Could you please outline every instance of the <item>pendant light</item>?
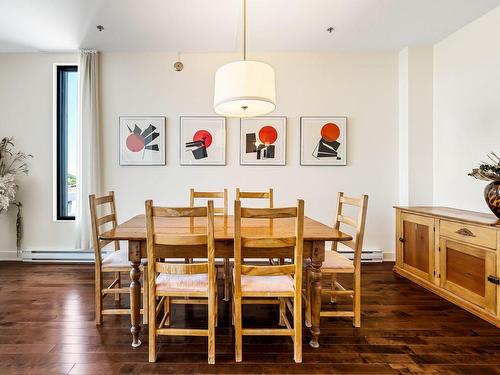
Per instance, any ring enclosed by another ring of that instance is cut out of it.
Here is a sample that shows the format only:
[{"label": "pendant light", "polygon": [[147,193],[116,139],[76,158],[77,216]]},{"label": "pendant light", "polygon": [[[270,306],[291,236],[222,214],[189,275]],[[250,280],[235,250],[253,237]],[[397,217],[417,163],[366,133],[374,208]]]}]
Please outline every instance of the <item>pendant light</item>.
[{"label": "pendant light", "polygon": [[274,111],[276,99],[275,88],[275,78],[274,69],[269,65],[262,62],[246,60],[247,31],[246,22],[246,0],[243,0],[243,12],[244,24],[243,41],[244,45],[243,52],[243,60],[229,63],[220,67],[216,72],[215,77],[214,104],[214,110],[218,114],[230,117],[252,117],[266,114]]}]

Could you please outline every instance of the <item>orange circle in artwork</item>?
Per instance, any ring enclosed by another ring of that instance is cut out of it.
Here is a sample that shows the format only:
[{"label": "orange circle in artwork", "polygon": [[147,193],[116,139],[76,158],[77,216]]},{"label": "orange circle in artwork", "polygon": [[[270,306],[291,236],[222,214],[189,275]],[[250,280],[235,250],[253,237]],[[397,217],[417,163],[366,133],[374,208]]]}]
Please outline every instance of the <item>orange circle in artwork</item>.
[{"label": "orange circle in artwork", "polygon": [[326,123],[321,129],[321,135],[324,140],[328,142],[332,142],[337,140],[339,138],[340,134],[340,130],[339,126],[333,123]]},{"label": "orange circle in artwork", "polygon": [[272,126],[268,125],[261,128],[258,135],[261,142],[267,145],[273,144],[276,140],[278,136],[276,129]]},{"label": "orange circle in artwork", "polygon": [[205,147],[205,148],[209,148],[212,143],[212,136],[210,132],[206,130],[198,130],[193,136],[193,141],[204,141]]}]

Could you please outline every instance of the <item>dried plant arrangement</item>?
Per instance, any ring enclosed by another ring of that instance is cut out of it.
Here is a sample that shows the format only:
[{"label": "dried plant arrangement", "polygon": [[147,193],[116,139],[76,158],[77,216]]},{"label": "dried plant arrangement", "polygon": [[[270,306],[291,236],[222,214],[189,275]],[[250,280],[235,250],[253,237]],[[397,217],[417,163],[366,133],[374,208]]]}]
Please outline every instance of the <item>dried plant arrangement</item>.
[{"label": "dried plant arrangement", "polygon": [[490,161],[488,162],[481,162],[478,168],[474,168],[468,175],[480,180],[489,181],[490,183],[484,188],[484,197],[488,206],[493,213],[500,219],[500,159],[496,153],[492,152],[487,156]]},{"label": "dried plant arrangement", "polygon": [[5,137],[0,142],[0,214],[6,212],[11,205],[18,208],[16,225],[17,241],[17,250],[20,251],[22,242],[23,232],[23,225],[22,204],[16,197],[19,187],[16,182],[17,176],[21,174],[28,175],[29,169],[28,160],[34,156],[23,152],[13,150],[15,146],[13,137]]},{"label": "dried plant arrangement", "polygon": [[500,181],[500,158],[493,152],[486,156],[490,159],[490,162],[481,162],[479,168],[474,168],[468,175],[473,177],[477,179],[488,181]]}]

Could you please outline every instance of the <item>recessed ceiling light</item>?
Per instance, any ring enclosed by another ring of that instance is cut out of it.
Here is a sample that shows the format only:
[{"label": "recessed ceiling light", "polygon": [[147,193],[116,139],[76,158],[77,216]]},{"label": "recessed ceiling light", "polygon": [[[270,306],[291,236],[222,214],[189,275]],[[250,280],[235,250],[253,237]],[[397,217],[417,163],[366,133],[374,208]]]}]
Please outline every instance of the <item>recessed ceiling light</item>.
[{"label": "recessed ceiling light", "polygon": [[330,26],[331,27],[329,27],[325,30],[330,33],[334,33],[332,32],[335,31],[335,28]]},{"label": "recessed ceiling light", "polygon": [[104,26],[100,25],[97,25],[96,27],[98,31],[102,32],[104,30]]}]

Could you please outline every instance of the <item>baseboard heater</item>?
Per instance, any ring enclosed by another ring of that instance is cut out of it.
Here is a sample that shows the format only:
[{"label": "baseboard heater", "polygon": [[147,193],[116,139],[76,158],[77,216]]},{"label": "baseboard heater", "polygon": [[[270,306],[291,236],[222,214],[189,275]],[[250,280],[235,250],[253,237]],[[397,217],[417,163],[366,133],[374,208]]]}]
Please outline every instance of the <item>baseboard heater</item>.
[{"label": "baseboard heater", "polygon": [[[381,249],[367,250],[366,249],[362,251],[361,262],[364,263],[382,263],[383,261],[383,253]],[[342,254],[343,255],[352,260],[353,260],[354,256],[354,251],[348,248],[347,249],[343,248],[344,249],[338,249],[338,253]]]}]

